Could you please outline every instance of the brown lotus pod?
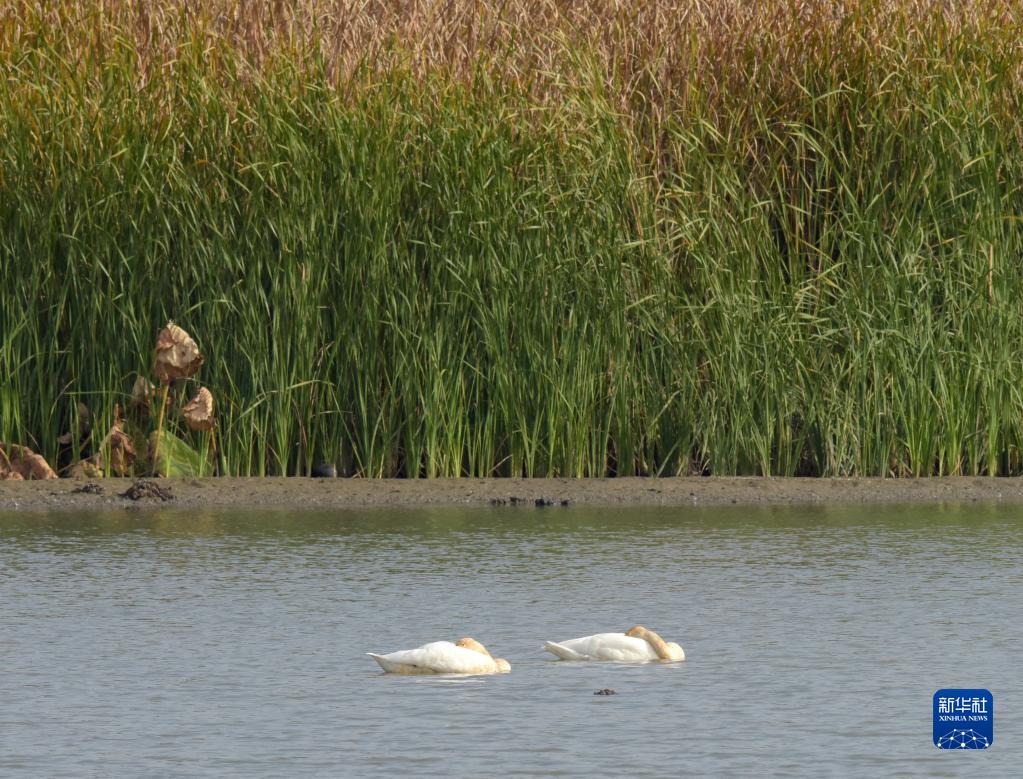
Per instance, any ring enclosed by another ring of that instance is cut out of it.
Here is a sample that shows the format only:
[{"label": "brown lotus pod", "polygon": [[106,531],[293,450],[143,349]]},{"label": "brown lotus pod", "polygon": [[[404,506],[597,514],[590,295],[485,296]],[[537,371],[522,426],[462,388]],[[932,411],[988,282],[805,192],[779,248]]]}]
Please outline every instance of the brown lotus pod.
[{"label": "brown lotus pod", "polygon": [[137,453],[131,437],[123,431],[120,420],[112,426],[108,436],[110,447],[110,466],[112,471],[118,475],[122,476],[130,474],[137,458]]},{"label": "brown lotus pod", "polygon": [[79,437],[85,438],[91,430],[92,420],[92,416],[88,407],[82,402],[77,402],[78,420]]},{"label": "brown lotus pod", "polygon": [[[129,400],[127,404],[127,412],[133,420],[143,423],[149,420],[152,410],[152,400],[156,393],[154,385],[144,376],[139,375],[134,382]],[[170,402],[169,394],[166,401]]]},{"label": "brown lotus pod", "polygon": [[181,413],[188,427],[194,431],[210,431],[214,425],[214,400],[211,392],[206,387],[200,387],[192,399],[181,409]]},{"label": "brown lotus pod", "polygon": [[192,377],[205,361],[197,345],[186,331],[169,321],[157,336],[154,375],[159,382],[167,384],[177,379]]},{"label": "brown lotus pod", "polygon": [[15,444],[0,445],[0,462],[6,475],[2,477],[9,480],[30,479],[57,479],[57,475],[42,456],[35,453],[27,447]]},{"label": "brown lotus pod", "polygon": [[155,392],[155,387],[150,381],[143,376],[139,375],[133,385],[131,393],[131,403],[138,405],[148,405]]},{"label": "brown lotus pod", "polygon": [[[77,407],[78,416],[77,431],[77,437],[83,441],[88,438],[91,430],[91,413],[87,406],[82,402],[78,402]],[[73,443],[75,439],[75,435],[72,431],[68,431],[58,437],[57,440],[59,444],[67,446]]]}]

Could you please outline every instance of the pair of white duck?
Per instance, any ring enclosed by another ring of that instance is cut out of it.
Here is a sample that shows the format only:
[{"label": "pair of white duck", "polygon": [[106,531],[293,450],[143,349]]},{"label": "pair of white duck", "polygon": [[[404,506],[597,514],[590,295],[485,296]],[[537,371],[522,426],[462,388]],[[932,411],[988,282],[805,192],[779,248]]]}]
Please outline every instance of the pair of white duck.
[{"label": "pair of white duck", "polygon": [[[493,657],[483,645],[471,638],[464,638],[455,643],[444,641],[433,642],[414,649],[394,652],[384,655],[368,653],[385,672],[409,675],[432,674],[488,674],[510,672],[510,665],[507,660]],[[563,660],[580,661],[641,662],[660,661],[680,661],[685,659],[684,650],[677,644],[664,641],[657,633],[638,624],[625,633],[604,633],[558,642],[544,642],[544,648]]]}]

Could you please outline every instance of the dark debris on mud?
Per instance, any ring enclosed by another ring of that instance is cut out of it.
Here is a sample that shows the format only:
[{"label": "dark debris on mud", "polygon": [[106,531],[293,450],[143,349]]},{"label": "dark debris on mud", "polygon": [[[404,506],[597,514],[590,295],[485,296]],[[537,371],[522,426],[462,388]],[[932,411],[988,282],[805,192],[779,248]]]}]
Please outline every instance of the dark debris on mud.
[{"label": "dark debris on mud", "polygon": [[163,487],[153,481],[143,480],[137,480],[123,493],[121,493],[121,497],[131,500],[136,501],[144,499],[157,499],[163,501],[173,500],[173,496],[169,488]]},{"label": "dark debris on mud", "polygon": [[81,494],[102,495],[104,494],[104,490],[102,486],[94,482],[89,482],[70,491],[74,494]]},{"label": "dark debris on mud", "polygon": [[521,506],[532,505],[538,508],[547,507],[557,504],[564,507],[570,505],[569,499],[554,500],[543,496],[531,499],[524,498],[516,496],[511,496],[508,498],[493,498],[489,501],[491,506]]}]

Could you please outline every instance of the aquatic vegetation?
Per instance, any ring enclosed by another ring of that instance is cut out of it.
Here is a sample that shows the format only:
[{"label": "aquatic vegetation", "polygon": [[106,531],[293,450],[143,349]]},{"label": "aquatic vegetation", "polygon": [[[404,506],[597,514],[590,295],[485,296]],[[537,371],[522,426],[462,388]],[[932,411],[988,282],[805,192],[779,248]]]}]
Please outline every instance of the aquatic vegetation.
[{"label": "aquatic vegetation", "polygon": [[1020,473],[1023,414],[1023,277],[1015,267],[1023,251],[1023,31],[1018,3],[969,0],[960,4],[703,0],[680,8],[670,3],[448,3],[442,20],[420,0],[372,8],[315,1],[294,5],[216,0],[192,8],[167,0],[139,5],[83,1],[47,6],[16,1],[0,18],[0,279],[0,440],[25,442],[52,462],[81,444],[82,405],[96,431],[112,431],[120,414],[141,430],[163,429],[178,366],[169,361],[155,392],[144,379],[153,331],[175,316],[203,338],[203,384],[217,399],[217,432],[191,432],[186,423],[156,437],[203,440],[230,475],[307,474],[322,460],[365,476],[717,474],[895,475]]},{"label": "aquatic vegetation", "polygon": [[169,394],[172,383],[176,380],[189,378],[195,375],[205,360],[195,342],[187,332],[170,321],[157,335],[153,373],[163,388],[159,406],[159,419],[151,442],[152,460],[158,471],[162,467],[165,475],[171,470],[169,462],[160,457],[160,446]]},{"label": "aquatic vegetation", "polygon": [[[146,449],[149,454],[149,469],[154,475],[173,476],[198,476],[208,470],[204,464],[207,458],[172,433],[163,431],[166,412],[172,401],[170,393],[174,383],[194,377],[205,360],[193,338],[182,328],[169,321],[157,335],[153,373],[162,386],[159,402],[158,422],[155,429],[148,435]],[[207,388],[200,386],[190,401],[178,408],[178,414],[189,430],[208,432],[212,445],[215,425],[213,396]],[[148,382],[141,384],[137,379],[132,396],[152,397],[156,391],[150,392]],[[151,410],[147,417],[152,418]]]},{"label": "aquatic vegetation", "polygon": [[[205,476],[213,471],[216,421],[213,394],[200,385],[189,402],[182,405],[178,399],[182,383],[195,375],[204,361],[196,343],[183,329],[169,322],[157,335],[153,371],[163,388],[159,391],[142,375],[136,378],[128,399],[126,416],[118,402],[113,405],[114,422],[105,437],[95,444],[88,429],[80,425],[78,438],[67,432],[57,440],[64,446],[76,443],[72,460],[68,467],[71,473],[96,478],[108,472],[118,476],[154,475],[161,476]],[[165,427],[167,411],[175,409],[180,420],[188,430],[208,434],[207,445],[197,448]],[[89,420],[92,412],[80,403],[80,416]]]}]

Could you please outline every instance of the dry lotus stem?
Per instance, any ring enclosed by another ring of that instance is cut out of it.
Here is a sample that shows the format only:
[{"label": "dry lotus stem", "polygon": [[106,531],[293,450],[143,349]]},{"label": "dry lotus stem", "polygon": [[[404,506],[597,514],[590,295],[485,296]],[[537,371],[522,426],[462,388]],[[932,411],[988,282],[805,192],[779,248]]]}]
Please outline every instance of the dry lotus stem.
[{"label": "dry lotus stem", "polygon": [[32,479],[56,479],[57,475],[42,456],[35,453],[27,447],[14,444],[9,445],[0,445],[0,478],[9,480]]},{"label": "dry lotus stem", "polygon": [[154,375],[160,383],[167,384],[177,379],[192,377],[197,372],[204,361],[196,343],[187,332],[169,321],[166,326],[160,331],[157,337]]},{"label": "dry lotus stem", "polygon": [[181,409],[181,413],[188,427],[194,431],[210,431],[214,425],[214,400],[210,391],[204,387],[200,387],[193,398]]}]

